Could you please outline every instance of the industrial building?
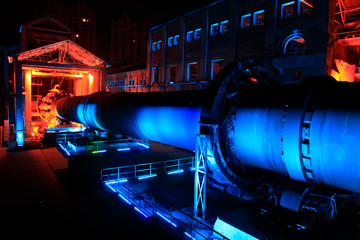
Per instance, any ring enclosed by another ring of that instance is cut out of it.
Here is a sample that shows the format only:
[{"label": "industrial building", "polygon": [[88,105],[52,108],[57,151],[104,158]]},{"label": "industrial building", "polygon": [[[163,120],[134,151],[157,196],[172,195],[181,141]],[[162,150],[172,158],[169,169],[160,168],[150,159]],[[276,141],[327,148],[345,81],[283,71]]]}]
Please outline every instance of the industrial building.
[{"label": "industrial building", "polygon": [[[254,79],[260,81],[267,76],[283,83],[298,81],[310,76],[323,75],[330,75],[341,81],[355,82],[360,80],[359,69],[359,14],[357,1],[344,1],[326,0],[314,1],[310,0],[282,1],[249,1],[227,0],[220,1],[150,29],[150,34],[148,42],[147,68],[131,72],[135,77],[124,77],[123,73],[107,75],[108,86],[119,91],[171,91],[207,88],[209,84],[223,68],[232,63],[239,61],[247,68],[255,68]],[[143,71],[146,71],[146,83],[135,81]]]},{"label": "industrial building", "polygon": [[73,42],[69,40],[65,40],[59,42],[22,52],[8,58],[13,70],[13,81],[9,82],[8,121],[5,125],[5,140],[10,148],[23,146],[26,140],[32,141],[38,138],[38,134],[43,135],[47,128],[58,125],[51,116],[51,101],[60,96],[84,95],[100,91],[105,89],[104,80],[106,63],[97,57]]},{"label": "industrial building", "polygon": [[[37,142],[41,147],[53,145],[68,160],[69,181],[78,180],[85,186],[94,182],[118,200],[119,204],[145,221],[164,224],[169,232],[182,239],[278,239],[319,237],[360,236],[360,124],[360,106],[358,102],[360,87],[360,2],[353,0],[260,0],[251,2],[243,0],[222,0],[149,29],[146,69],[135,69],[131,66],[110,69],[106,62],[72,41],[66,39],[11,55],[8,59],[13,78],[9,82],[8,115],[6,143],[16,153],[27,150],[32,143]],[[38,22],[48,21],[63,29],[56,34],[74,37],[68,29],[50,17]],[[34,21],[27,29],[27,34],[36,29]],[[127,231],[119,226],[120,231]]]}]

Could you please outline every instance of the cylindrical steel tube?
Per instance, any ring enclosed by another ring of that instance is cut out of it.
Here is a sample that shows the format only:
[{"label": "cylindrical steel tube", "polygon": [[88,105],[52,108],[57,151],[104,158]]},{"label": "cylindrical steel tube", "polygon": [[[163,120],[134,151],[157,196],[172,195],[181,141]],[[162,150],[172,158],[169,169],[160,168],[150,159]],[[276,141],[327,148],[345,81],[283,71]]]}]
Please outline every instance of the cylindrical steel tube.
[{"label": "cylindrical steel tube", "polygon": [[[276,88],[267,88],[247,87],[240,89],[238,97],[234,99],[233,106],[222,109],[223,121],[218,123],[219,143],[229,165],[243,164],[284,174],[295,180],[307,182],[327,184],[333,187],[345,189],[356,192],[360,192],[360,149],[358,145],[360,141],[360,108],[357,103],[357,97],[360,91],[360,86],[356,84],[331,83],[329,87],[293,86],[284,86]],[[190,91],[184,92],[150,93],[98,93],[87,96],[58,99],[55,103],[54,110],[61,118],[82,123],[90,127],[121,134],[139,137],[192,150],[195,148],[195,140],[198,133],[201,111],[207,91]]]},{"label": "cylindrical steel tube", "polygon": [[55,103],[53,111],[61,118],[81,123],[91,128],[97,129],[130,136],[143,138],[187,149],[194,150],[196,136],[199,131],[198,123],[200,118],[203,91],[191,91],[184,94],[179,92],[161,93],[122,93],[112,94],[103,92],[92,94],[92,95],[58,99]]},{"label": "cylindrical steel tube", "polygon": [[265,97],[266,104],[260,102],[248,104],[242,103],[244,95],[232,109],[233,117],[229,118],[221,129],[228,138],[228,145],[232,148],[230,159],[240,163],[285,174],[292,179],[306,182],[319,183],[360,193],[360,109],[357,103],[357,95],[360,90],[359,84],[339,83],[334,83],[328,86],[312,89],[308,87],[295,89],[285,89],[289,92],[280,98],[274,95],[281,92],[274,90],[273,94],[266,95],[258,93],[250,93],[252,98]]}]

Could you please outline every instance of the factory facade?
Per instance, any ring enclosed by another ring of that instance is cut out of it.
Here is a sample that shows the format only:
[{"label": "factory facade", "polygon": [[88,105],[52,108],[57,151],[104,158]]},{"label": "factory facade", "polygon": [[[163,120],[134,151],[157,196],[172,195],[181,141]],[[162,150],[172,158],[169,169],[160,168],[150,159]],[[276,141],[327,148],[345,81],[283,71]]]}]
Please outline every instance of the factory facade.
[{"label": "factory facade", "polygon": [[206,88],[209,84],[222,69],[230,64],[240,61],[245,69],[257,66],[257,78],[265,78],[269,75],[275,76],[278,81],[284,83],[288,82],[299,81],[309,76],[324,75],[330,75],[341,81],[360,81],[359,68],[360,31],[358,21],[360,16],[359,5],[354,1],[318,0],[260,0],[251,2],[240,0],[223,0],[200,9],[150,29],[147,50],[147,67],[136,71],[108,74],[106,83],[109,90],[114,91],[144,92],[149,91],[169,91]]}]

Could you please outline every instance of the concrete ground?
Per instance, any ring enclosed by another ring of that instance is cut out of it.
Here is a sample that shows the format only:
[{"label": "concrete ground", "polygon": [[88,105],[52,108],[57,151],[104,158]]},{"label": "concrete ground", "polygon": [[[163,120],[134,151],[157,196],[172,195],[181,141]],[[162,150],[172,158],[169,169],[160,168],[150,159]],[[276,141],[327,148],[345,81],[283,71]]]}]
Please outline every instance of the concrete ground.
[{"label": "concrete ground", "polygon": [[[10,152],[5,148],[0,148],[0,216],[2,220],[0,224],[0,234],[9,238],[37,236],[43,238],[72,237],[117,237],[121,239],[186,239],[151,219],[145,219],[138,214],[134,214],[133,209],[124,207],[116,194],[112,194],[100,181],[100,170],[109,167],[116,167],[122,165],[130,165],[152,161],[160,161],[193,156],[191,152],[153,142],[151,151],[115,153],[111,154],[97,154],[68,160],[55,148],[36,149]],[[155,186],[149,186],[150,190],[165,201],[170,202],[176,207],[182,208],[192,204],[192,182],[188,178],[183,182],[184,175],[180,175],[170,181],[163,181],[159,178],[154,180]],[[324,225],[309,235],[298,235],[293,232],[286,232],[272,225],[257,223],[264,232],[273,232],[282,239],[320,239],[324,237],[328,239],[337,239],[341,236],[345,239],[359,239],[358,229],[347,228],[345,223],[334,222]],[[238,208],[250,209],[250,205],[244,204],[236,206],[226,203],[220,198],[221,194],[208,192],[207,210],[211,210],[206,217],[213,218],[225,211]],[[217,206],[224,206],[230,209],[219,208]],[[181,191],[176,191],[180,187]],[[254,214],[254,210],[249,214]]]},{"label": "concrete ground", "polygon": [[[81,159],[76,163],[71,160],[74,170],[68,170],[68,160],[59,153],[56,148],[36,149],[10,152],[5,148],[0,148],[0,215],[2,220],[0,226],[0,234],[4,236],[20,237],[25,236],[55,237],[62,236],[116,236],[126,239],[174,239],[175,237],[159,228],[157,224],[143,219],[119,204],[119,199],[102,186],[99,180],[99,170],[104,164],[108,167],[124,162],[124,164],[134,164],[134,161],[159,160],[166,160],[175,158],[191,156],[191,152],[154,143],[152,151],[136,153],[136,155],[114,155],[104,159],[104,155],[88,159]],[[87,179],[73,178],[73,174],[78,174],[82,177],[90,173],[97,173],[87,185]],[[87,165],[85,161],[90,161]]]}]

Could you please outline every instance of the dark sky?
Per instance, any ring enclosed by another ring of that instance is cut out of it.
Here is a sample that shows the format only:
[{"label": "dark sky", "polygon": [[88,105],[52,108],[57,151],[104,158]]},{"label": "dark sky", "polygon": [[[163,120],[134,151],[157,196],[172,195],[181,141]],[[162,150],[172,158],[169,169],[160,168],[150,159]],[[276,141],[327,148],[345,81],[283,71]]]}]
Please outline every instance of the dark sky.
[{"label": "dark sky", "polygon": [[[96,40],[96,48],[101,49],[101,44],[106,44],[105,38],[106,33],[108,33],[111,26],[111,20],[116,19],[123,13],[128,13],[130,17],[135,21],[139,18],[140,22],[144,17],[148,17],[151,19],[154,26],[182,15],[186,13],[197,9],[217,1],[218,0],[188,0],[178,1],[160,0],[152,1],[148,0],[144,1],[128,0],[127,1],[119,0],[115,1],[97,0],[95,1],[85,1],[88,6],[94,11],[96,12],[96,20],[97,24],[96,29],[97,33]],[[18,44],[19,40],[19,28],[21,24],[38,18],[41,7],[43,1],[39,0],[23,1],[9,0],[5,0],[0,3],[0,45],[7,46]],[[70,7],[72,2],[78,1],[76,0],[51,0],[59,2],[66,6]]]}]

